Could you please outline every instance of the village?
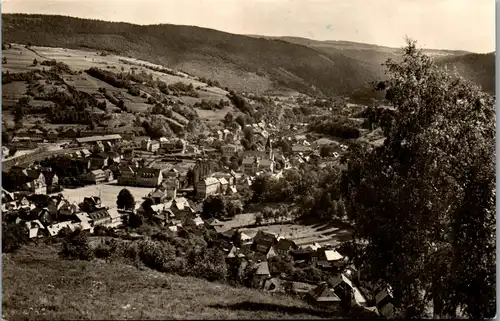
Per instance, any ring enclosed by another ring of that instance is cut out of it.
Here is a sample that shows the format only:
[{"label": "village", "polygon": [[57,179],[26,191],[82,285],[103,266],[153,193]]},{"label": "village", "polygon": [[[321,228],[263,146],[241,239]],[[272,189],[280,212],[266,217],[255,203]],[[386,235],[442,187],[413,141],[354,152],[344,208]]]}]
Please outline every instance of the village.
[{"label": "village", "polygon": [[[356,311],[363,314],[390,317],[393,312],[391,287],[378,288],[373,294],[359,288],[360,271],[348,263],[348,257],[339,250],[342,242],[335,239],[336,233],[347,233],[336,227],[320,233],[294,222],[300,214],[291,206],[280,215],[280,222],[269,214],[262,216],[262,208],[247,205],[253,182],[261,176],[277,181],[283,180],[287,172],[312,163],[322,168],[336,163],[350,151],[348,145],[325,138],[313,139],[303,130],[308,124],[298,124],[289,129],[262,123],[219,129],[194,142],[179,138],[164,138],[137,137],[115,134],[88,135],[96,132],[79,133],[78,138],[73,131],[68,137],[46,137],[57,147],[32,154],[33,158],[22,156],[17,159],[4,161],[4,182],[2,192],[2,211],[4,220],[26,225],[31,240],[56,236],[64,229],[94,232],[97,227],[119,230],[130,224],[130,215],[149,215],[155,223],[177,234],[187,224],[214,231],[220,235],[228,264],[236,259],[242,270],[250,263],[256,267],[250,286],[266,291],[298,295],[312,304],[335,309]],[[291,264],[302,268],[312,266],[330,276],[329,282],[302,282],[290,280],[285,273],[271,273],[268,261],[277,257],[292,257]],[[231,211],[206,213],[207,203],[220,199],[231,204]],[[117,197],[125,188],[135,201],[133,207],[119,204]],[[250,151],[240,144],[240,140],[251,135],[253,146]],[[23,133],[15,141],[31,141],[29,132]]]}]

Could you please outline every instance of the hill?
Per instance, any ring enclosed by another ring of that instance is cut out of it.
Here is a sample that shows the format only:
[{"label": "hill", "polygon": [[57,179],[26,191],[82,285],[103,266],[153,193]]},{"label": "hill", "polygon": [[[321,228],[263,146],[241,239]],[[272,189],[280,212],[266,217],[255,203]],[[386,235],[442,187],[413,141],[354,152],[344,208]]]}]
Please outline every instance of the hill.
[{"label": "hill", "polygon": [[261,39],[190,26],[164,25],[154,25],[142,26],[130,24],[81,19],[60,16],[13,14],[3,14],[3,41],[42,46],[101,50],[157,63],[193,74],[218,80],[224,86],[228,86],[235,90],[261,92],[278,88],[290,88],[304,92],[320,91],[329,94],[348,94],[368,82],[374,80],[372,72],[364,62],[346,56],[339,52],[326,53],[304,46],[280,40]]},{"label": "hill", "polygon": [[300,300],[285,296],[275,296],[258,291],[244,288],[236,288],[189,277],[176,276],[116,263],[109,263],[101,260],[85,261],[66,261],[57,257],[58,246],[54,245],[39,244],[25,246],[16,254],[3,254],[3,320],[32,319],[43,320],[66,319],[213,319],[304,319],[327,317],[323,312],[309,306]]},{"label": "hill", "polygon": [[[335,54],[339,52],[348,57],[365,62],[364,66],[372,72],[374,78],[382,78],[384,74],[384,69],[382,65],[388,58],[398,61],[401,56],[401,48],[393,48],[369,44],[345,41],[319,41],[297,37],[265,37],[268,39],[278,39],[297,44],[309,47],[327,54]],[[494,53],[481,54],[464,51],[454,50],[424,49],[424,53],[434,58],[439,65],[446,66],[450,69],[456,68],[459,74],[481,86],[485,92],[495,93],[495,57]]]},{"label": "hill", "polygon": [[[366,84],[384,77],[382,64],[387,58],[400,59],[400,49],[345,41],[319,41],[294,37],[270,37],[237,35],[204,28],[164,24],[143,26],[126,23],[112,22],[48,15],[3,14],[3,41],[41,46],[98,50],[152,62],[191,74],[216,80],[223,86],[239,91],[247,91],[259,94],[282,89],[290,89],[304,93],[348,96],[369,99],[375,96],[366,88]],[[482,55],[460,51],[438,50],[426,50],[427,54],[434,56],[441,65],[455,66],[462,75],[479,84],[487,91],[494,92],[494,54]]]}]

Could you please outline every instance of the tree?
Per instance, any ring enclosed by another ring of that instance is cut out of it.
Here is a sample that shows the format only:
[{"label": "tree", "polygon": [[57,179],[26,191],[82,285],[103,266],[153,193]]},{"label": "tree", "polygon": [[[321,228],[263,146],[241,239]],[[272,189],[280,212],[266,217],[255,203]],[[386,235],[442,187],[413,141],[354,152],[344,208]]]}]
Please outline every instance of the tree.
[{"label": "tree", "polygon": [[116,204],[119,209],[132,210],[135,208],[135,200],[132,194],[131,193],[128,189],[124,188],[118,193]]},{"label": "tree", "polygon": [[263,215],[261,213],[257,213],[259,214],[256,214],[255,219],[255,224],[257,225],[261,225],[263,221]]},{"label": "tree", "polygon": [[415,42],[408,40],[400,63],[387,60],[388,81],[383,84],[387,101],[397,109],[394,117],[387,125],[385,145],[370,152],[354,151],[343,179],[343,192],[346,199],[346,210],[356,226],[355,237],[368,241],[361,262],[370,266],[373,276],[392,284],[397,305],[407,317],[422,315],[425,304],[432,300],[436,316],[455,316],[458,307],[463,307],[466,314],[473,319],[491,318],[495,313],[495,162],[494,158],[495,120],[494,99],[469,82],[436,66],[432,60],[416,48]]},{"label": "tree", "polygon": [[5,220],[2,224],[2,252],[5,253],[13,252],[19,249],[23,244],[27,243],[28,239],[28,231],[27,227],[23,224],[18,224],[14,222],[10,223],[6,223]]},{"label": "tree", "polygon": [[38,64],[38,62],[36,58],[33,60],[33,66],[37,66]]},{"label": "tree", "polygon": [[226,202],[224,198],[220,195],[212,195],[204,200],[202,207],[202,218],[206,219],[211,218],[220,218],[226,216],[227,212],[226,207]]},{"label": "tree", "polygon": [[229,112],[225,115],[224,119],[224,123],[227,125],[231,124],[233,122],[234,118],[233,114],[230,112]]},{"label": "tree", "polygon": [[7,58],[4,56],[2,59],[2,64],[6,64],[7,62]]},{"label": "tree", "polygon": [[76,229],[76,230],[67,235],[64,240],[59,254],[63,258],[71,260],[91,260],[93,257],[93,252],[88,242],[88,232],[80,229]]}]

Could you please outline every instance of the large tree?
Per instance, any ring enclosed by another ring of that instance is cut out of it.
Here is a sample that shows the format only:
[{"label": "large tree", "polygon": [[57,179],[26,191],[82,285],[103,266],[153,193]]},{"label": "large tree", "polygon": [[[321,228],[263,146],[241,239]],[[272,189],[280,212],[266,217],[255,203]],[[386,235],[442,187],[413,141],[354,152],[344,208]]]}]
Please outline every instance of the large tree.
[{"label": "large tree", "polygon": [[378,86],[386,92],[386,100],[397,109],[393,119],[384,123],[385,145],[370,152],[357,152],[350,160],[343,181],[347,209],[356,227],[356,238],[368,241],[360,261],[370,267],[371,275],[392,284],[397,305],[406,316],[422,315],[426,304],[432,301],[435,315],[454,316],[459,307],[469,316],[475,318],[487,318],[495,316],[495,159],[495,118],[494,99],[455,73],[438,68],[431,59],[416,48],[415,42],[408,40],[401,62],[386,61],[388,80]]},{"label": "large tree", "polygon": [[118,194],[116,203],[118,208],[120,209],[133,210],[135,207],[135,200],[133,196],[129,190],[124,188]]}]

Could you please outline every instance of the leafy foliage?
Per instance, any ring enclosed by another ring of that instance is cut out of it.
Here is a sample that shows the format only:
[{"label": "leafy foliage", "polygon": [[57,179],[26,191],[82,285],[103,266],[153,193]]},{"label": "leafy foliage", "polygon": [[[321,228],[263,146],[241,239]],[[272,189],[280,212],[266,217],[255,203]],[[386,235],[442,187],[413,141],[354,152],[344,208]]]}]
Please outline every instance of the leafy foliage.
[{"label": "leafy foliage", "polygon": [[90,260],[94,257],[93,252],[88,243],[88,232],[77,229],[75,231],[67,235],[62,243],[62,247],[60,252],[60,256],[66,259],[73,260],[77,259],[80,260]]},{"label": "leafy foliage", "polygon": [[23,244],[27,243],[28,239],[28,231],[27,227],[23,224],[18,224],[14,222],[9,223],[5,222],[2,222],[2,253],[8,253],[13,252],[19,249]]},{"label": "leafy foliage", "polygon": [[464,307],[466,314],[473,318],[490,318],[495,314],[495,182],[494,155],[495,121],[494,99],[475,86],[456,75],[444,72],[427,56],[417,49],[414,42],[408,41],[402,60],[399,64],[390,60],[386,63],[389,79],[384,85],[387,99],[397,110],[394,120],[387,129],[387,144],[369,153],[359,152],[349,163],[344,179],[344,193],[348,212],[355,223],[357,237],[368,241],[362,261],[371,268],[373,275],[392,284],[400,308],[409,316],[421,315],[426,302],[433,300],[436,315],[454,316],[458,307]]},{"label": "leafy foliage", "polygon": [[133,210],[135,207],[135,200],[133,196],[129,190],[125,188],[118,193],[116,204],[119,209],[124,209]]}]

